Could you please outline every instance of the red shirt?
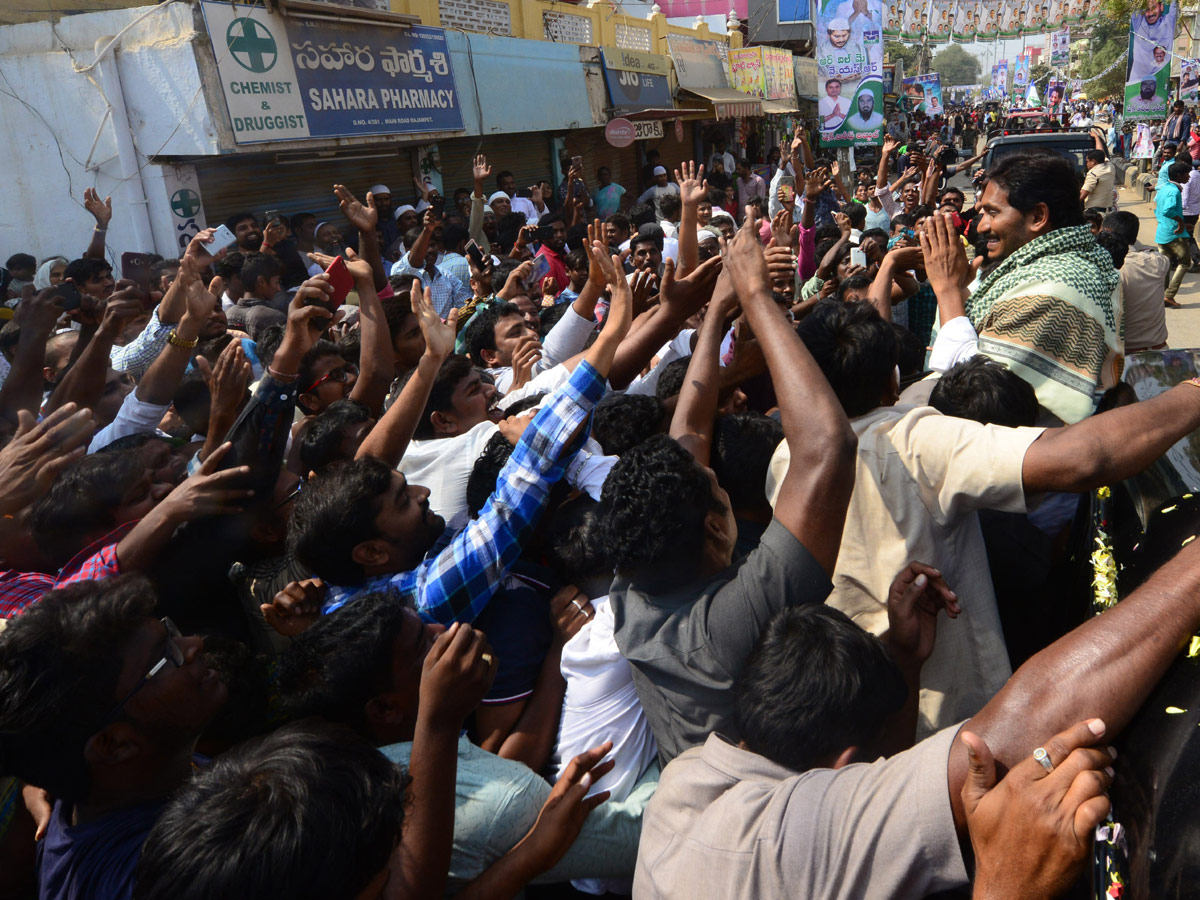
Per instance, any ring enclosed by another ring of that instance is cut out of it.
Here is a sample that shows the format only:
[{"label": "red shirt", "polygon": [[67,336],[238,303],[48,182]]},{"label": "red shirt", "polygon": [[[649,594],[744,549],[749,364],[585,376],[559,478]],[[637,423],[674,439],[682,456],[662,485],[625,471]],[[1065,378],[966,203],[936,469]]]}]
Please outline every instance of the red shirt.
[{"label": "red shirt", "polygon": [[[554,278],[555,293],[557,294],[570,285],[570,281],[567,268],[563,257],[544,244],[538,250],[537,256],[545,256],[550,263],[549,277]],[[541,285],[536,285],[537,289],[541,292]]]}]

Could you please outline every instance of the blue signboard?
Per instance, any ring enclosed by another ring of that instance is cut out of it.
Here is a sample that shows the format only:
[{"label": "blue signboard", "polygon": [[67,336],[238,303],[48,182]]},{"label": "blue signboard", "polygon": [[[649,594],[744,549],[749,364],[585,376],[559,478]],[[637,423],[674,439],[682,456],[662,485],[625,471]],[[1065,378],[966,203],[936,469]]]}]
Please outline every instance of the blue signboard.
[{"label": "blue signboard", "polygon": [[674,107],[668,79],[669,62],[666,57],[651,54],[602,48],[601,54],[604,73],[612,106],[616,113],[631,112],[646,109],[670,109]]},{"label": "blue signboard", "polygon": [[455,131],[463,129],[463,118],[445,35],[441,29],[415,25],[410,28],[389,28],[359,23],[287,17],[286,27],[299,95],[302,99],[311,137]]},{"label": "blue signboard", "polygon": [[784,24],[811,22],[812,18],[809,4],[809,0],[777,0],[777,23]]}]

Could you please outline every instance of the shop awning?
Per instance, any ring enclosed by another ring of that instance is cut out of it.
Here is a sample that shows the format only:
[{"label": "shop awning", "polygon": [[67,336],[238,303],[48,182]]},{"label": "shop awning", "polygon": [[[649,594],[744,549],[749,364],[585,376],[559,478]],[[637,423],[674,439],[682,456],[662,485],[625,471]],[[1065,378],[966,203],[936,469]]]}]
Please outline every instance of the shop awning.
[{"label": "shop awning", "polygon": [[763,115],[763,101],[731,88],[707,87],[703,88],[689,87],[683,89],[707,100],[712,104],[716,119],[739,117],[754,117]]},{"label": "shop awning", "polygon": [[785,100],[763,100],[762,105],[763,113],[768,115],[775,114],[793,114],[799,112],[795,99],[787,99]]},{"label": "shop awning", "polygon": [[688,115],[708,112],[708,108],[649,108],[632,111],[612,110],[612,116],[619,116],[634,121],[640,120],[667,119],[679,118]]}]

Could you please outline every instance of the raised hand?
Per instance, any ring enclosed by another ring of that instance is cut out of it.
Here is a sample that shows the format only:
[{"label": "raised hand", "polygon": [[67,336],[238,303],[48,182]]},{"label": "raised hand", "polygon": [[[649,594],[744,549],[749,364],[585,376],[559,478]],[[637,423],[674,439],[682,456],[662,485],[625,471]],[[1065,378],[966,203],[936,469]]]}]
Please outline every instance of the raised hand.
[{"label": "raised hand", "polygon": [[689,161],[681,164],[681,167],[674,170],[675,179],[679,187],[681,202],[685,205],[698,205],[708,194],[707,182],[704,178],[704,165],[702,164],[697,168],[695,161]]},{"label": "raised hand", "polygon": [[105,229],[111,220],[113,214],[111,196],[101,200],[96,190],[90,187],[85,189],[84,198],[84,208],[95,217],[98,228]]},{"label": "raised hand", "polygon": [[373,194],[368,191],[366,204],[361,203],[348,188],[341,184],[335,184],[333,190],[339,202],[339,207],[342,213],[359,232],[374,233],[378,223],[379,215]]},{"label": "raised hand", "polygon": [[840,212],[833,212],[833,218],[834,222],[841,232],[843,236],[849,235],[852,230],[849,218],[844,213]]},{"label": "raised hand", "polygon": [[422,199],[429,203],[431,192],[431,187],[420,176],[416,176],[413,180],[416,187]]},{"label": "raised hand", "polygon": [[889,623],[888,643],[896,657],[919,664],[927,660],[933,650],[936,634],[936,619],[938,612],[944,610],[950,618],[957,618],[961,611],[956,594],[947,586],[941,573],[933,567],[914,561],[898,574],[890,587],[887,604]]},{"label": "raised hand", "polygon": [[817,201],[827,185],[828,177],[828,170],[824,167],[819,167],[806,174],[804,188],[805,198],[807,202],[815,202]]},{"label": "raised hand", "polygon": [[512,390],[524,387],[532,378],[534,365],[542,358],[542,346],[537,337],[532,335],[527,335],[519,339],[512,353],[511,364],[513,375]]},{"label": "raised hand", "polygon": [[[357,283],[368,282],[374,285],[373,272],[369,262],[356,254],[352,248],[346,248],[343,257],[348,270]],[[338,258],[314,250],[307,256],[323,268],[327,269]]]},{"label": "raised hand", "polygon": [[334,290],[327,274],[321,273],[304,282],[294,295],[289,305],[285,334],[285,342],[289,337],[298,342],[301,355],[309,350],[318,337],[327,329],[332,320],[332,314],[325,304],[331,304]]},{"label": "raised hand", "polygon": [[254,497],[254,490],[236,487],[239,483],[243,483],[251,471],[247,465],[218,472],[219,463],[231,447],[232,443],[225,443],[206,458],[197,472],[190,476],[172,491],[161,503],[162,511],[170,521],[181,523],[207,516],[236,514],[243,511],[247,502]]},{"label": "raised hand", "polygon": [[260,609],[266,622],[278,633],[286,637],[293,637],[303,632],[320,618],[320,611],[329,588],[319,579],[309,579],[304,581],[288,583],[284,589],[276,594],[271,603],[261,604]]},{"label": "raised hand", "polygon": [[[609,254],[607,246],[601,241],[597,240],[592,243],[592,257],[601,271],[610,295],[610,304],[601,333],[602,339],[609,335],[624,336],[628,331],[633,319],[633,292],[627,280],[619,257]],[[668,259],[668,272],[674,272],[674,263]]]},{"label": "raised hand", "polygon": [[895,151],[900,145],[900,141],[895,137],[889,134],[885,136],[883,147],[883,153],[889,155]]},{"label": "raised hand", "polygon": [[36,424],[30,410],[18,410],[18,427],[14,437],[0,452],[0,514],[12,516],[41,497],[65,468],[84,456],[95,428],[91,410],[67,402]]},{"label": "raised hand", "polygon": [[763,250],[754,227],[751,207],[747,206],[744,223],[730,243],[724,264],[730,268],[733,281],[737,287],[739,296],[744,299],[759,292],[770,294],[769,274]]},{"label": "raised hand", "polygon": [[612,748],[612,742],[607,742],[573,758],[551,792],[530,831],[517,846],[520,852],[529,854],[536,868],[544,871],[553,867],[565,854],[577,838],[588,815],[609,797],[608,790],[588,797],[588,792],[593,784],[613,769],[614,761],[600,763]]},{"label": "raised hand", "polygon": [[971,281],[972,272],[961,242],[948,214],[933,214],[926,220],[918,236],[923,255],[927,276],[936,294],[961,290]]},{"label": "raised hand", "polygon": [[431,287],[422,289],[419,279],[414,278],[410,291],[410,301],[413,314],[417,317],[418,323],[426,344],[426,353],[443,360],[453,352],[456,335],[456,326],[459,313],[459,309],[452,309],[444,323],[434,310]]},{"label": "raised hand", "polygon": [[675,279],[676,266],[673,260],[668,259],[664,265],[664,273],[659,294],[659,301],[661,305],[668,308],[677,306],[691,311],[689,315],[699,310],[711,297],[717,278],[727,258],[718,256],[705,261],[689,273],[686,278]]},{"label": "raised hand", "polygon": [[215,237],[215,228],[207,228],[198,232],[189,243],[183,258],[190,258],[195,262],[198,268],[203,268],[211,264],[216,260],[224,256],[228,248],[222,248],[215,253],[210,253],[207,245],[211,244]]},{"label": "raised hand", "polygon": [[145,312],[140,289],[133,285],[129,285],[114,292],[104,306],[98,331],[113,339],[120,336],[127,324]]},{"label": "raised hand", "polygon": [[481,185],[487,178],[491,177],[493,169],[491,165],[488,163],[485,155],[479,154],[474,159],[472,170],[473,178],[477,185]]},{"label": "raised hand", "polygon": [[58,320],[64,312],[64,301],[55,288],[53,287],[37,292],[33,297],[23,301],[17,306],[14,317],[21,330],[28,329],[29,333],[49,336]]},{"label": "raised hand", "polygon": [[633,307],[636,316],[648,308],[650,298],[658,291],[659,283],[658,275],[648,270],[644,269],[636,271],[630,284]]},{"label": "raised hand", "polygon": [[[589,282],[602,291],[607,285],[605,273],[599,261],[599,257],[608,257],[607,241],[605,235],[605,227],[601,220],[597,218],[587,226],[587,241],[582,245],[589,262]],[[598,246],[604,249],[598,251],[594,250]]]},{"label": "raised hand", "polygon": [[465,719],[478,705],[492,684],[497,668],[497,661],[484,633],[465,623],[455,622],[436,638],[423,663],[419,695],[420,714],[427,717],[438,728],[457,731]]},{"label": "raised hand", "polygon": [[772,241],[775,246],[791,249],[798,243],[799,235],[799,229],[794,223],[794,215],[790,205],[785,207],[773,217],[771,225],[772,229]]},{"label": "raised hand", "polygon": [[797,271],[797,258],[790,247],[769,246],[764,252],[764,257],[766,261],[770,278],[773,283],[783,280],[795,279]]}]

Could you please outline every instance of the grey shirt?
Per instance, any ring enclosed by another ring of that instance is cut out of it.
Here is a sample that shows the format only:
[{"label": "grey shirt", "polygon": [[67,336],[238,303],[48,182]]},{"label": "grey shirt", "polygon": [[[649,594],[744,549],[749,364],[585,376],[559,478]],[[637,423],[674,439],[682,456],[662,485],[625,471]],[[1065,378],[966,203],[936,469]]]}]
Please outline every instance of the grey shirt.
[{"label": "grey shirt", "polygon": [[664,766],[686,749],[703,743],[714,730],[737,741],[732,686],[766,625],[777,612],[799,604],[824,602],[832,590],[831,580],[809,552],[777,519],[772,519],[756,550],[714,577],[668,590],[652,590],[618,575],[609,592],[615,620],[614,636],[621,653],[633,666],[633,681],[659,748],[659,758]]}]

